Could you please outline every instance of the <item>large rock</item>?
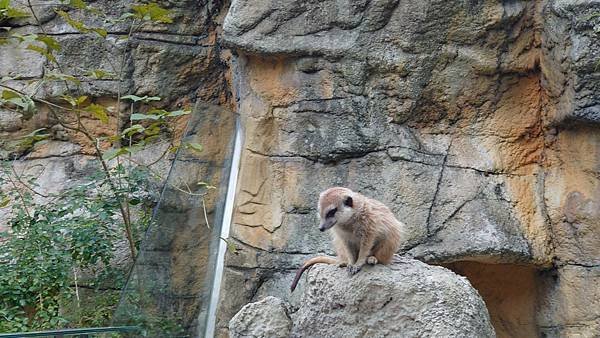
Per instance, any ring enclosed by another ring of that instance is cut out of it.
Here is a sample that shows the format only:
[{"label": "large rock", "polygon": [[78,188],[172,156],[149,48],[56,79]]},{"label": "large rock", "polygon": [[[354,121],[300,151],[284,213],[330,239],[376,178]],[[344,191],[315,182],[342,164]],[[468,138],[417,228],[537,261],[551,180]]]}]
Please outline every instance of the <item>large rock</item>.
[{"label": "large rock", "polygon": [[229,325],[230,337],[234,338],[243,337],[271,338],[280,337],[288,337],[291,331],[292,323],[289,317],[286,305],[281,299],[275,297],[269,296],[258,302],[248,304],[233,317]]},{"label": "large rock", "polygon": [[288,318],[281,300],[271,297],[244,307],[229,323],[231,337],[448,337],[496,337],[483,301],[467,280],[442,267],[431,266],[409,258],[402,258],[390,266],[366,267],[358,274],[350,278],[344,269],[334,266],[317,266],[308,272],[307,278],[303,279],[304,293],[299,309],[291,315],[293,326],[289,335],[287,329]]}]

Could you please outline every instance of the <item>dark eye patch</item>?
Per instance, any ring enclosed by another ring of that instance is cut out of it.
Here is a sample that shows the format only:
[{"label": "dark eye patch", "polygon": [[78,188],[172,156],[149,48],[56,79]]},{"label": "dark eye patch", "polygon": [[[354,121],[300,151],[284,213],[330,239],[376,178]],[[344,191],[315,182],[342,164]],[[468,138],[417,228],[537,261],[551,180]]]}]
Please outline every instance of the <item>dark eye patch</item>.
[{"label": "dark eye patch", "polygon": [[337,211],[337,208],[335,208],[327,212],[326,217],[326,218],[330,218],[334,216]]}]

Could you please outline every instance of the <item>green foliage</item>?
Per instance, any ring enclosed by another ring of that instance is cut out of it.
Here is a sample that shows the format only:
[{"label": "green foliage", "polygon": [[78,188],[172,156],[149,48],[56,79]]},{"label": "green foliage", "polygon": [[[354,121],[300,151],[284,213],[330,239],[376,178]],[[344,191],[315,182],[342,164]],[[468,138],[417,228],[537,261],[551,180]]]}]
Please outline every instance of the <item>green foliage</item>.
[{"label": "green foliage", "polygon": [[138,102],[143,101],[141,102],[147,103],[153,101],[159,101],[162,99],[159,97],[154,97],[156,96],[150,97],[147,96],[141,97],[134,95],[125,95],[127,96],[123,96],[122,99],[130,100],[134,102]]},{"label": "green foliage", "polygon": [[63,18],[64,21],[70,26],[81,33],[88,33],[92,32],[103,38],[104,38],[108,35],[107,31],[103,28],[95,27],[89,27],[81,21],[73,19],[70,14],[66,12],[61,10],[57,10],[56,13]]},{"label": "green foliage", "polygon": [[50,134],[45,133],[46,129],[45,128],[42,128],[35,130],[28,134],[20,138],[20,144],[22,147],[29,148],[34,144],[45,140],[50,137]]},{"label": "green foliage", "polygon": [[[139,96],[120,92],[124,74],[117,63],[126,61],[124,56],[137,29],[148,22],[165,24],[172,23],[171,12],[155,3],[133,4],[128,12],[114,19],[84,0],[65,0],[54,8],[60,19],[75,30],[97,41],[113,61],[110,69],[80,69],[75,73],[60,64],[60,53],[64,52],[59,40],[47,35],[34,13],[12,6],[10,0],[0,0],[0,23],[28,17],[28,21],[38,25],[38,33],[19,34],[7,27],[1,27],[0,46],[7,45],[37,53],[47,60],[42,79],[31,79],[17,75],[0,79],[0,108],[16,111],[30,117],[38,111],[45,111],[64,129],[83,138],[94,147],[99,172],[88,177],[89,182],[67,186],[59,193],[43,196],[36,191],[36,179],[19,177],[10,165],[5,162],[0,171],[0,208],[9,210],[9,229],[0,235],[0,332],[14,332],[70,326],[106,326],[118,300],[118,291],[125,283],[125,272],[111,266],[117,244],[127,242],[132,261],[139,247],[141,236],[148,225],[156,196],[150,193],[150,183],[156,179],[150,166],[139,165],[132,159],[132,155],[160,137],[173,137],[174,119],[190,113],[187,109],[169,110],[159,96]],[[117,83],[117,104],[108,107],[99,99],[85,95],[81,83],[90,79],[111,79]],[[91,22],[121,22],[128,28],[129,34],[119,34],[122,51],[106,48],[115,42],[108,39],[109,32],[102,27],[94,27]],[[17,149],[30,149],[36,144],[47,141],[52,135],[46,129],[38,129],[18,139]],[[38,90],[49,81],[64,84],[65,91],[58,97],[48,98],[37,96]],[[95,135],[89,120],[97,120],[116,132],[111,135]],[[9,86],[12,80],[25,80],[34,91],[27,91]],[[150,327],[171,326],[176,324],[145,319]],[[200,144],[190,143],[181,146],[196,152],[203,151]],[[171,138],[171,146],[156,161],[177,148]],[[128,118],[123,119],[121,106],[129,107]]]},{"label": "green foliage", "polygon": [[82,0],[70,0],[69,2],[69,6],[70,6],[77,9],[85,9],[87,8],[87,4]]},{"label": "green foliage", "polygon": [[0,97],[0,105],[11,106],[15,106],[19,108],[24,112],[28,113],[35,112],[36,108],[34,101],[28,96],[9,89],[4,89],[6,90],[2,90]]},{"label": "green foliage", "polygon": [[136,18],[147,21],[151,21],[159,23],[172,23],[172,19],[169,10],[160,7],[155,3],[149,3],[145,4],[136,5],[132,6],[133,13]]},{"label": "green foliage", "polygon": [[107,112],[107,110],[104,106],[92,103],[84,108],[84,110],[91,113],[98,119],[105,124],[108,123],[109,119]]},{"label": "green foliage", "polygon": [[189,149],[195,152],[197,152],[199,153],[203,151],[203,147],[201,144],[190,142],[186,143],[185,142],[184,147],[187,149]]},{"label": "green foliage", "polygon": [[[144,167],[127,169],[121,165],[112,170],[114,175],[122,178],[122,188],[111,189],[107,183],[107,177],[102,173],[95,174],[89,183],[69,187],[59,194],[48,196],[48,203],[35,205],[32,191],[19,189],[7,167],[0,176],[0,186],[13,187],[0,192],[5,207],[11,207],[10,230],[0,234],[0,332],[10,332],[61,327],[69,324],[60,311],[60,303],[75,301],[75,275],[79,270],[98,275],[86,281],[89,286],[100,287],[114,268],[110,264],[113,258],[117,241],[123,237],[123,225],[118,226],[119,212],[123,194],[128,194],[131,200],[143,208],[146,215],[150,214],[149,208],[153,203],[152,195],[147,191],[149,174]],[[80,325],[106,325],[118,298],[114,297],[102,306],[84,310],[76,306],[81,315],[77,320]],[[149,217],[142,217],[133,226],[136,246],[149,221]],[[35,188],[35,180],[26,183]],[[115,286],[113,275],[111,285]]]},{"label": "green foliage", "polygon": [[115,77],[113,76],[115,75],[107,71],[99,69],[95,69],[88,72],[87,75],[96,79],[102,79]]},{"label": "green foliage", "polygon": [[0,0],[0,23],[6,20],[13,19],[25,18],[29,16],[29,14],[28,13],[24,11],[10,6],[10,0]]}]

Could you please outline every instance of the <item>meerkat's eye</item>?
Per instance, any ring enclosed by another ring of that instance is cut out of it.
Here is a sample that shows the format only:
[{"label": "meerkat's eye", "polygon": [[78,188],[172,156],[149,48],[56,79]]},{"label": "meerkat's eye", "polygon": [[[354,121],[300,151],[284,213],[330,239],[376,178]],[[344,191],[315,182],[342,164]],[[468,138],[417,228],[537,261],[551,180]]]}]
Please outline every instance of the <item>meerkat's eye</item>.
[{"label": "meerkat's eye", "polygon": [[327,212],[326,217],[326,218],[330,218],[334,216],[337,211],[337,208],[335,208]]}]

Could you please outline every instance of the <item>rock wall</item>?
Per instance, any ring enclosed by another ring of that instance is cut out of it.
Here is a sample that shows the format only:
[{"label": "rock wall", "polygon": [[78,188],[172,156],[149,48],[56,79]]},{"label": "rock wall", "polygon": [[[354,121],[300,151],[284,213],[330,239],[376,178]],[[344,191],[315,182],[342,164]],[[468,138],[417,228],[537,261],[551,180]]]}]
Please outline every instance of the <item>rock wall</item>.
[{"label": "rock wall", "polygon": [[[498,336],[519,336],[520,313],[534,315],[524,332],[550,336],[600,335],[600,130],[599,44],[600,4],[594,1],[556,0],[516,1],[407,1],[391,0],[313,1],[233,0],[231,4],[217,1],[189,1],[170,4],[177,14],[174,25],[143,27],[127,57],[128,90],[139,95],[159,95],[174,104],[200,100],[237,109],[246,134],[231,237],[240,250],[227,256],[219,314],[220,335],[226,335],[229,319],[245,304],[271,294],[298,306],[302,289],[291,296],[287,290],[295,269],[305,259],[317,253],[332,253],[328,238],[316,230],[315,206],[318,193],[331,185],[343,185],[387,203],[410,230],[403,251],[411,257],[446,266],[468,277],[486,302]],[[68,44],[63,60],[75,72],[78,64],[102,63],[94,50],[83,48],[86,37],[68,29],[46,6],[37,7],[46,30]],[[0,48],[0,76],[11,76],[17,73],[36,79],[44,70],[44,61],[29,52],[4,46]],[[2,111],[0,115],[1,143],[38,127],[53,125],[42,114],[29,118]],[[114,82],[91,80],[84,82],[87,92],[99,99],[114,100]],[[66,136],[65,141],[83,147],[70,155],[42,156],[39,161],[63,165],[68,176],[77,172],[64,165],[70,156],[86,155],[85,144]],[[115,12],[126,4],[100,1],[95,3]],[[107,27],[111,36],[121,36],[125,30],[117,25]],[[511,295],[519,310],[511,310],[502,295]],[[33,29],[30,21],[13,28],[25,32]],[[60,92],[61,87],[49,86],[44,93],[49,96]],[[507,281],[506,272],[520,275]],[[524,286],[532,292],[516,292]]]},{"label": "rock wall", "polygon": [[[28,13],[31,6],[36,14],[25,19],[4,21],[4,12],[0,13],[0,85],[9,85],[44,100],[64,104],[60,97],[67,90],[63,81],[40,81],[45,75],[58,71],[81,79],[81,89],[76,95],[87,95],[91,101],[109,107],[107,124],[92,116],[82,116],[83,123],[94,137],[107,137],[120,133],[129,126],[130,113],[145,112],[130,110],[127,104],[117,105],[117,95],[159,96],[163,99],[152,106],[172,111],[184,108],[223,113],[222,125],[234,125],[230,111],[232,106],[227,63],[228,53],[222,50],[216,39],[228,3],[219,1],[193,1],[162,2],[158,5],[170,9],[173,24],[147,23],[133,28],[127,23],[113,21],[131,10],[132,1],[84,1],[93,10],[83,13],[62,1],[13,0],[9,2]],[[206,301],[201,296],[204,289],[208,250],[211,234],[204,222],[213,217],[211,213],[216,202],[208,195],[204,201],[198,197],[181,201],[167,213],[161,212],[158,217],[174,223],[172,229],[147,235],[153,243],[143,246],[132,281],[150,275],[145,281],[145,291],[152,294],[144,299],[146,307],[140,312],[124,300],[120,310],[126,315],[115,314],[113,321],[121,324],[133,318],[136,326],[143,317],[148,322],[155,318],[149,312],[160,306],[164,318],[176,313],[179,322],[177,327],[196,333],[200,308]],[[35,177],[39,194],[57,193],[66,187],[83,183],[99,170],[93,145],[81,135],[65,129],[49,114],[47,106],[42,104],[34,115],[22,114],[0,104],[0,164],[10,161],[19,176]],[[213,154],[230,143],[230,135],[218,127],[196,139],[208,149],[201,154],[204,165],[196,165],[186,172],[180,163],[172,173],[186,178],[174,183],[190,184],[195,193],[201,180],[219,187],[219,158],[226,153]],[[166,179],[174,156],[170,152],[163,157],[170,144],[167,138],[181,136],[188,120],[187,115],[175,119],[175,131],[132,156],[135,163],[154,164],[152,173]],[[5,43],[7,34],[43,33],[55,38],[63,48],[55,53],[60,69],[40,55],[26,48],[28,44]],[[107,290],[86,292],[83,302],[107,312],[116,304],[97,304],[96,300],[114,294],[111,299],[119,299],[122,278]],[[84,34],[69,26],[55,11],[61,9],[90,27],[103,27],[108,32],[105,40],[90,34]],[[127,243],[123,240],[117,247],[114,263],[126,273],[131,270],[131,258]],[[50,137],[45,143],[39,143],[32,147],[20,145],[21,137],[39,128],[45,128]],[[10,208],[0,208],[0,231],[5,229]],[[158,200],[163,185],[157,184],[147,188],[155,193],[152,200]],[[97,79],[87,73],[98,69],[110,74],[105,78]],[[172,189],[163,195],[163,205],[174,203]],[[102,139],[99,144],[104,151],[112,145]],[[115,78],[121,71],[125,80],[120,85]],[[86,275],[79,280],[79,286],[87,287]],[[195,208],[192,217],[185,217],[192,204]],[[66,304],[64,313],[78,310]],[[36,202],[45,203],[44,199],[36,195]],[[208,173],[198,173],[206,167],[211,167]],[[207,162],[207,158],[214,160],[217,164]],[[160,323],[168,327],[166,319]],[[125,39],[131,30],[131,38]]]},{"label": "rock wall", "polygon": [[[79,11],[70,11],[71,15],[91,27],[103,27],[107,32],[107,40],[94,39],[90,34],[83,34],[68,25],[54,10],[60,9],[68,12],[70,8],[58,2],[37,1],[33,0],[31,4],[41,25],[33,17],[1,23],[11,29],[9,34],[24,34],[44,32],[58,41],[63,48],[55,56],[64,74],[76,76],[81,79],[81,94],[88,95],[93,101],[115,108],[109,114],[109,123],[106,125],[91,117],[83,116],[84,122],[96,136],[107,136],[127,127],[130,112],[127,106],[116,107],[118,83],[114,75],[99,79],[90,76],[88,72],[98,69],[117,75],[122,69],[124,81],[121,85],[121,95],[128,94],[158,96],[162,98],[160,105],[173,109],[185,107],[192,108],[194,102],[201,101],[230,108],[231,96],[227,79],[229,74],[224,54],[216,40],[227,4],[216,1],[188,1],[162,4],[172,12],[173,24],[144,24],[136,28],[128,42],[124,40],[131,28],[126,23],[113,21],[129,11],[132,2],[91,1],[89,6],[102,13],[98,18],[90,13],[84,15]],[[65,130],[50,117],[46,108],[43,104],[35,115],[28,116],[0,107],[0,160],[15,159],[25,162],[34,157],[69,164],[72,156],[93,155],[93,148],[83,137]],[[0,78],[12,87],[28,93],[36,93],[36,97],[53,101],[66,91],[63,81],[47,81],[38,87],[38,82],[43,76],[58,69],[41,55],[25,48],[27,44],[0,44]],[[46,128],[52,135],[51,141],[67,142],[62,145],[45,146],[41,149],[23,149],[15,145],[20,137],[38,128]],[[28,12],[27,1],[14,0],[10,3]],[[69,180],[77,170],[66,168],[66,174],[57,181]],[[56,182],[40,181],[42,189],[51,189]],[[110,145],[106,142],[101,142],[104,148]],[[32,151],[37,155],[26,155]]]},{"label": "rock wall", "polygon": [[600,175],[598,113],[598,16],[600,5],[594,2],[568,1],[267,1],[233,1],[224,22],[223,43],[235,52],[234,82],[246,136],[232,236],[244,250],[228,257],[224,289],[231,291],[222,297],[220,320],[223,335],[229,318],[246,302],[271,294],[299,306],[298,295],[289,295],[286,287],[300,262],[318,252],[331,253],[328,237],[317,231],[315,209],[318,192],[332,185],[344,185],[387,203],[410,230],[403,252],[426,262],[443,264],[470,278],[486,301],[498,336],[594,336],[600,334],[598,293],[599,249]]}]

